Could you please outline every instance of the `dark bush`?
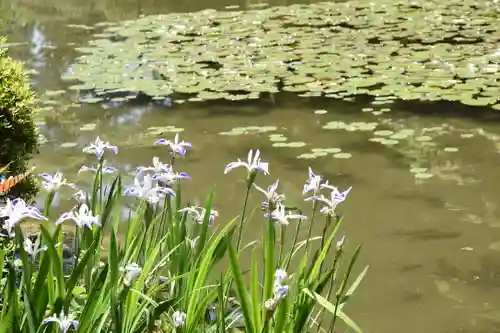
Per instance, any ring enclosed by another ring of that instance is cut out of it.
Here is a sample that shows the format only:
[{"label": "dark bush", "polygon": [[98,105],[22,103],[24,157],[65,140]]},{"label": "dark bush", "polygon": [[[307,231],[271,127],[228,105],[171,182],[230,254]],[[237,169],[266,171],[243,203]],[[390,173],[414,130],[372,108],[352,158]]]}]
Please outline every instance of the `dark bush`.
[{"label": "dark bush", "polygon": [[[20,174],[27,170],[27,165],[33,153],[37,152],[38,142],[38,132],[33,119],[37,101],[34,91],[29,86],[23,65],[19,62],[14,60],[8,55],[8,50],[2,45],[6,42],[4,38],[0,38],[0,166],[9,164],[9,170],[5,176]],[[37,191],[36,185],[32,177],[29,177],[17,185],[9,192],[9,195],[29,199],[35,195]]]}]

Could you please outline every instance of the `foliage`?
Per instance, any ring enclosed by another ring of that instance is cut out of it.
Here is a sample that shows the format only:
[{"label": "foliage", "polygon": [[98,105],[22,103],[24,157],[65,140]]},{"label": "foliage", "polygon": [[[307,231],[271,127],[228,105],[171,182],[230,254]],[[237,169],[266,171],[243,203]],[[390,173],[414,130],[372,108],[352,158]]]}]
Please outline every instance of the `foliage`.
[{"label": "foliage", "polygon": [[[9,164],[9,171],[6,176],[20,174],[26,172],[27,168],[27,164],[33,153],[37,151],[38,134],[33,118],[35,110],[36,99],[35,94],[28,84],[22,63],[14,60],[9,56],[6,48],[1,45],[6,41],[0,37],[0,166]],[[35,195],[37,191],[36,186],[32,177],[28,177],[10,192],[15,196],[20,196],[27,199]]]},{"label": "foliage", "polygon": [[[123,186],[121,175],[115,176],[110,184],[106,179],[115,169],[104,164],[103,152],[105,148],[118,149],[97,139],[95,143],[83,150],[98,157],[98,165],[81,169],[95,172],[93,187],[89,192],[78,191],[79,209],[64,214],[54,223],[40,223],[40,235],[36,243],[26,240],[19,222],[28,217],[42,220],[50,216],[51,203],[56,192],[63,186],[75,187],[59,173],[55,175],[42,174],[45,189],[49,192],[43,213],[20,200],[8,201],[7,206],[0,209],[0,216],[7,217],[6,228],[14,238],[21,262],[21,271],[0,249],[0,265],[5,267],[0,297],[0,331],[31,332],[105,332],[128,333],[157,332],[229,332],[240,330],[251,333],[270,332],[303,332],[325,330],[332,333],[339,317],[354,331],[361,331],[343,310],[367,269],[349,285],[354,263],[359,252],[359,247],[350,258],[345,257],[344,238],[334,243],[342,220],[333,214],[335,206],[345,199],[346,192],[331,191],[338,196],[332,207],[324,196],[319,195],[320,185],[319,179],[312,185],[310,170],[309,190],[313,190],[313,213],[310,222],[293,207],[284,208],[284,196],[276,194],[277,182],[266,191],[254,185],[258,171],[267,171],[267,163],[260,162],[258,150],[252,163],[235,162],[228,165],[226,173],[239,166],[248,166],[246,194],[241,216],[215,228],[217,213],[213,208],[215,190],[211,191],[202,207],[194,207],[185,202],[179,181],[189,175],[173,172],[174,157],[169,166],[154,158],[152,167],[139,167],[133,185]],[[247,200],[254,187],[267,194],[263,206],[267,212],[262,222],[265,227],[261,242],[253,242],[240,248],[241,232],[246,222]],[[323,202],[323,207],[317,212],[326,214],[323,235],[298,242],[298,222],[291,246],[285,247],[287,224],[298,219],[308,222],[310,236],[315,213]],[[63,259],[61,222],[69,219],[77,223],[73,268],[66,270]],[[139,203],[130,211],[127,219],[122,218],[126,200],[124,195],[140,197]],[[184,155],[188,143],[178,141],[163,140],[178,155]],[[252,251],[252,259],[248,268],[241,264],[238,257],[245,251]],[[312,251],[313,243],[320,241],[319,249]],[[105,237],[109,239],[106,251],[102,248]],[[346,258],[349,264],[341,269],[341,264]],[[324,310],[331,314],[328,322]],[[286,270],[296,271],[288,276]]]}]

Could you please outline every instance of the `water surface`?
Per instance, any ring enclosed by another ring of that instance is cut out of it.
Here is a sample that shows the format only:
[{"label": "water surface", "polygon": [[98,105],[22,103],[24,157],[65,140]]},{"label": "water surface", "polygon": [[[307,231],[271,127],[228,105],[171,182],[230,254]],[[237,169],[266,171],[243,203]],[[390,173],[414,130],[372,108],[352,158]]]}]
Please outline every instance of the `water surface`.
[{"label": "water surface", "polygon": [[[123,105],[93,104],[71,107],[77,93],[69,91],[57,96],[43,97],[49,107],[36,117],[46,141],[35,161],[39,171],[61,171],[81,183],[88,181],[88,176],[75,174],[80,166],[92,160],[81,154],[81,148],[98,135],[118,145],[121,153],[109,161],[126,173],[139,165],[148,165],[154,155],[167,159],[167,151],[151,144],[159,137],[150,134],[152,126],[172,126],[181,129],[180,137],[195,144],[186,159],[177,163],[176,170],[190,173],[194,178],[186,184],[187,195],[200,203],[213,185],[217,184],[216,206],[221,212],[220,223],[238,213],[234,198],[243,195],[244,186],[242,170],[223,176],[224,165],[237,158],[245,158],[249,148],[260,148],[264,159],[270,162],[271,177],[259,177],[258,182],[263,188],[279,177],[281,188],[292,202],[301,202],[301,191],[309,166],[343,189],[353,185],[351,195],[341,210],[346,216],[345,230],[351,247],[359,243],[364,245],[360,265],[371,264],[370,272],[347,310],[366,332],[394,333],[404,331],[409,333],[478,332],[500,332],[500,211],[499,206],[500,124],[492,117],[478,117],[482,109],[469,109],[466,115],[455,105],[417,104],[371,105],[363,98],[353,102],[324,99],[302,98],[292,94],[281,94],[251,102],[216,102],[163,105],[141,99]],[[12,55],[34,70],[31,81],[42,96],[48,90],[65,90],[68,86],[60,80],[76,56],[75,47],[84,45],[91,37],[86,29],[68,28],[68,24],[92,25],[98,22],[131,19],[140,15],[199,10],[208,7],[219,9],[236,4],[244,8],[252,3],[232,0],[188,1],[56,1],[2,0],[0,9],[11,11],[13,19],[3,27],[10,38]],[[348,158],[335,158],[331,153],[314,159],[296,158],[319,148],[338,148],[352,156]],[[276,130],[259,134],[252,131],[244,135],[220,135],[235,128],[249,126],[275,126]],[[302,147],[273,147],[270,134],[281,134],[291,142],[304,142]],[[342,121],[341,129],[324,129],[325,124]],[[259,228],[250,227],[247,240],[258,237]],[[355,130],[374,122],[375,130]],[[376,137],[391,140],[393,134],[398,143],[370,139]],[[271,1],[272,5],[287,5],[287,1]],[[172,138],[175,134],[167,132],[162,137]]]}]

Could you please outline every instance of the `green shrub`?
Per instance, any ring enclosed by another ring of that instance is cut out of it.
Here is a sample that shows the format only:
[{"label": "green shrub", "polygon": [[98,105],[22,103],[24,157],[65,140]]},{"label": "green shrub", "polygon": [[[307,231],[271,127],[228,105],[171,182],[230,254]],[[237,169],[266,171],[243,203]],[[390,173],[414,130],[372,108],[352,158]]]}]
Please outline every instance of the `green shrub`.
[{"label": "green shrub", "polygon": [[[22,173],[26,171],[28,162],[32,155],[37,149],[38,133],[33,118],[36,105],[36,99],[35,94],[28,84],[22,63],[14,60],[9,56],[7,50],[2,44],[6,42],[5,38],[0,38],[0,166],[9,164],[9,171],[6,176],[14,175]],[[36,194],[37,189],[33,179],[30,177],[13,188],[10,194],[17,197],[29,198]]]}]

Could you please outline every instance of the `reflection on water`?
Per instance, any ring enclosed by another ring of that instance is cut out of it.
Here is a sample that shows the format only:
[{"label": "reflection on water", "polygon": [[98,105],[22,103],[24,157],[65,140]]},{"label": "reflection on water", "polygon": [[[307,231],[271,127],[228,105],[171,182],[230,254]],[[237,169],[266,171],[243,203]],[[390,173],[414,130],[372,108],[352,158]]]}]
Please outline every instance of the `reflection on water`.
[{"label": "reflection on water", "polygon": [[[222,172],[225,165],[236,158],[245,158],[248,149],[260,148],[264,159],[270,162],[271,176],[258,178],[258,184],[265,188],[279,176],[281,188],[293,203],[301,203],[302,182],[306,179],[308,165],[342,189],[353,186],[350,198],[342,208],[347,217],[345,226],[350,245],[363,243],[362,261],[371,265],[371,269],[351,305],[350,313],[367,332],[408,332],[493,332],[499,330],[500,285],[500,224],[498,172],[500,161],[500,126],[498,122],[431,112],[432,104],[379,106],[358,102],[300,98],[291,94],[282,94],[252,102],[179,104],[168,101],[157,103],[143,99],[122,103],[72,105],[77,93],[70,91],[45,97],[44,108],[36,118],[47,141],[36,160],[39,170],[49,172],[60,170],[80,185],[90,182],[90,174],[76,174],[81,165],[91,163],[92,157],[81,155],[81,148],[98,135],[120,147],[119,155],[110,157],[109,164],[117,167],[131,180],[130,172],[138,165],[148,165],[155,154],[166,161],[167,153],[163,147],[153,147],[154,141],[160,137],[171,138],[179,131],[182,138],[195,144],[185,160],[180,160],[175,169],[191,174],[194,178],[186,183],[186,197],[201,203],[213,184],[217,183],[216,205],[221,213],[220,222],[238,213],[234,201],[244,189],[242,172],[236,171],[225,176]],[[73,43],[83,45],[89,39],[87,30],[66,28],[67,24],[91,24],[98,21],[135,18],[138,14],[202,9],[204,2],[139,0],[129,1],[47,1],[42,5],[29,0],[0,1],[0,8],[12,3],[19,21],[9,34],[12,42],[21,42],[11,48],[12,54],[37,72],[31,76],[40,93],[68,88],[59,79],[75,56]],[[210,7],[221,8],[236,1],[210,0]],[[350,154],[350,158],[338,158],[338,153]],[[269,131],[255,130],[255,126],[268,127]],[[275,145],[279,142],[296,143],[292,145]],[[308,153],[310,158],[296,158]],[[256,205],[259,198],[255,196],[252,203]]]}]

